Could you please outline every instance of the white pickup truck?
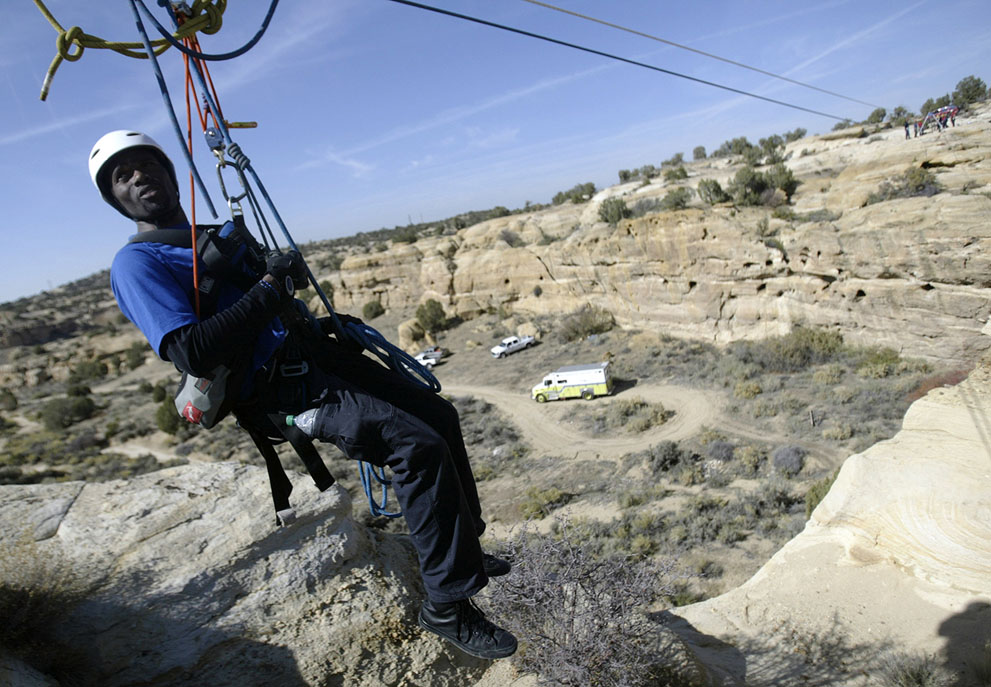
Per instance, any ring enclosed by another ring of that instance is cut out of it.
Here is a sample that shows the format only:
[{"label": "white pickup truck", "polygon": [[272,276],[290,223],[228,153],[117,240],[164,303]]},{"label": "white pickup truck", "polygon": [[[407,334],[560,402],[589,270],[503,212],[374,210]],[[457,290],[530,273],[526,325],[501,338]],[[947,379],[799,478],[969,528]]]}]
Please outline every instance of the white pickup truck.
[{"label": "white pickup truck", "polygon": [[504,339],[497,345],[490,349],[492,356],[496,358],[502,358],[509,354],[519,351],[534,345],[535,341],[534,337],[530,336],[512,336]]}]

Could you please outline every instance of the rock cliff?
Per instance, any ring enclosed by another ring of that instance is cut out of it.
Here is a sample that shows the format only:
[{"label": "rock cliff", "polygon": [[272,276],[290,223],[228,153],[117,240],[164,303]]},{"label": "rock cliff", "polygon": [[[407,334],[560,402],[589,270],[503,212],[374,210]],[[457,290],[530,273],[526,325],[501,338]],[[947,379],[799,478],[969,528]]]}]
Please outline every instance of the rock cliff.
[{"label": "rock cliff", "polygon": [[973,671],[989,660],[984,645],[991,640],[991,367],[985,362],[958,386],[936,389],[912,405],[898,435],[846,460],[828,494],[814,511],[803,532],[788,543],[747,583],[721,596],[676,610],[675,625],[717,677],[716,684],[757,686],[791,684],[864,685],[877,676],[886,651],[937,655],[957,673],[953,685],[983,685]]},{"label": "rock cliff", "polygon": [[[191,464],[128,480],[94,484],[72,483],[0,488],[0,516],[6,525],[0,535],[5,580],[10,578],[11,566],[24,566],[35,581],[46,580],[52,596],[67,588],[85,589],[84,600],[61,617],[53,649],[74,657],[66,669],[84,684],[115,685],[331,685],[471,685],[490,663],[462,655],[415,627],[422,594],[414,552],[400,540],[354,523],[348,494],[335,486],[321,494],[300,475],[293,500],[300,518],[288,528],[275,527],[265,469],[227,464]],[[12,670],[12,659],[0,660],[0,675]]]},{"label": "rock cliff", "polygon": [[[973,360],[990,342],[980,334],[991,313],[989,267],[991,239],[991,128],[983,115],[959,120],[957,129],[903,141],[900,129],[862,138],[831,135],[804,139],[789,145],[789,166],[801,181],[789,212],[704,205],[622,221],[614,228],[598,220],[598,205],[616,195],[632,203],[662,197],[673,185],[656,179],[645,185],[624,184],[601,191],[588,204],[559,206],[531,213],[497,218],[459,231],[456,235],[425,238],[381,252],[352,255],[333,274],[335,308],[355,312],[372,299],[389,308],[409,307],[433,297],[452,314],[467,318],[499,306],[530,315],[561,315],[589,303],[609,309],[623,327],[662,328],[673,335],[722,342],[786,333],[796,323],[837,328],[852,342],[886,345],[906,355],[951,362]],[[866,205],[867,196],[911,167],[931,170],[944,191],[931,197],[906,198]],[[710,177],[726,186],[738,167],[724,158],[689,164],[689,188]]]}]

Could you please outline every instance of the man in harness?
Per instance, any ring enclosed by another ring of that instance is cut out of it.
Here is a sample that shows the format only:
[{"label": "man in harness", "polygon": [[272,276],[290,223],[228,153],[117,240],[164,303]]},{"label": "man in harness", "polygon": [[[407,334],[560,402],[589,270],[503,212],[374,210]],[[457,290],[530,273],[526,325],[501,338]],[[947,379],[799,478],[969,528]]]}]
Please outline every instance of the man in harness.
[{"label": "man in harness", "polygon": [[[191,229],[180,203],[174,166],[160,146],[148,136],[134,131],[111,131],[94,144],[89,163],[91,178],[106,202],[137,224],[137,234],[115,254],[110,279],[120,310],[143,332],[156,354],[190,377],[212,379],[218,367],[231,369],[227,397],[234,396],[233,412],[262,449],[265,436],[277,436],[277,415],[317,408],[312,437],[337,445],[348,457],[393,470],[392,482],[415,547],[427,596],[419,612],[419,624],[474,656],[499,659],[515,652],[518,643],[512,634],[489,621],[471,600],[493,576],[509,573],[510,563],[483,552],[478,541],[485,527],[456,409],[446,400],[361,354],[339,331],[328,337],[328,318],[317,321],[292,294],[306,283],[306,271],[299,253],[259,255],[249,235],[232,270],[213,270],[208,263],[198,293],[194,286],[194,249],[191,238],[184,247],[163,237]],[[319,487],[325,488],[334,481],[316,455],[317,467],[300,451]],[[268,464],[278,509],[277,480]],[[282,474],[285,502],[291,486]]]}]

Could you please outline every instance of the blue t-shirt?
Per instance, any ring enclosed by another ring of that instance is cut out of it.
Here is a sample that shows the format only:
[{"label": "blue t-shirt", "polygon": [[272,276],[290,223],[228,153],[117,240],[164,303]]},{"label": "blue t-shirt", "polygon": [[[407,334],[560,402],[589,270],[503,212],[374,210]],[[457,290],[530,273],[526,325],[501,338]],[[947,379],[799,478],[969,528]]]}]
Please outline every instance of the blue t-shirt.
[{"label": "blue t-shirt", "polygon": [[[116,254],[111,267],[111,287],[122,313],[141,330],[158,356],[165,359],[162,343],[166,335],[180,327],[197,323],[194,301],[192,249],[151,242],[126,243]],[[279,318],[274,318],[255,341],[252,359],[252,371],[260,370],[286,338],[286,331]],[[243,293],[231,284],[221,283],[217,301],[217,312],[223,311],[242,297]]]}]

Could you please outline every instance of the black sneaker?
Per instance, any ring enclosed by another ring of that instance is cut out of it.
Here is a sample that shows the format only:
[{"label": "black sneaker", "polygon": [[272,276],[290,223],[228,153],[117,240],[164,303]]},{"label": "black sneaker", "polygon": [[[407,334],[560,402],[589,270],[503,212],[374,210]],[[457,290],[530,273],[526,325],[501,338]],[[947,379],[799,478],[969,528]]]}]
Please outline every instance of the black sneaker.
[{"label": "black sneaker", "polygon": [[490,554],[483,553],[483,567],[484,571],[488,577],[496,577],[505,575],[510,572],[512,567],[509,561],[502,559]]},{"label": "black sneaker", "polygon": [[446,604],[433,604],[428,600],[423,602],[418,619],[419,625],[449,641],[468,654],[485,659],[494,659],[508,657],[517,650],[517,640],[512,634],[487,620],[479,608],[469,599]]}]

